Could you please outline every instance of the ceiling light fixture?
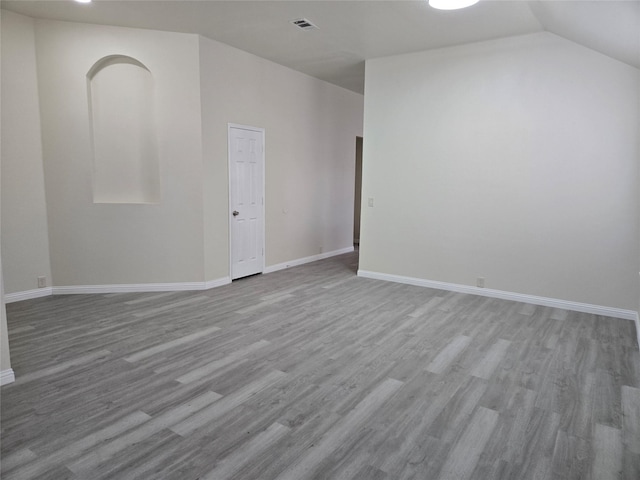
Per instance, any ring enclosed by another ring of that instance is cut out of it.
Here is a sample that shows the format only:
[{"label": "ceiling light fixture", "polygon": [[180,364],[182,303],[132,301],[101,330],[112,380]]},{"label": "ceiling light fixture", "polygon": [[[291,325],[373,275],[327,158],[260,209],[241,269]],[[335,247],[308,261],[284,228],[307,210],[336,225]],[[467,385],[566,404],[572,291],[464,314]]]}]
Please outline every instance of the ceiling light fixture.
[{"label": "ceiling light fixture", "polygon": [[85,3],[83,4],[91,3],[92,0],[74,0],[78,3]]},{"label": "ceiling light fixture", "polygon": [[433,8],[441,10],[452,10],[465,8],[476,4],[480,0],[429,0],[429,5]]}]

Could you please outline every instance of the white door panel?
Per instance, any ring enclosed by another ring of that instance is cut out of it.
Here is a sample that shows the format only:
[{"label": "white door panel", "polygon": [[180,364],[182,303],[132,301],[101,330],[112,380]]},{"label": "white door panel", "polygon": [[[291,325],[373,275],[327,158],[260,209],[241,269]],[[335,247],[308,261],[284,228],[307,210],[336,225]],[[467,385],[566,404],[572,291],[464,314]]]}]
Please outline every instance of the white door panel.
[{"label": "white door panel", "polygon": [[263,194],[264,178],[264,134],[263,130],[229,125],[230,204],[231,238],[231,278],[234,279],[262,272],[264,264],[263,258],[264,218]]}]

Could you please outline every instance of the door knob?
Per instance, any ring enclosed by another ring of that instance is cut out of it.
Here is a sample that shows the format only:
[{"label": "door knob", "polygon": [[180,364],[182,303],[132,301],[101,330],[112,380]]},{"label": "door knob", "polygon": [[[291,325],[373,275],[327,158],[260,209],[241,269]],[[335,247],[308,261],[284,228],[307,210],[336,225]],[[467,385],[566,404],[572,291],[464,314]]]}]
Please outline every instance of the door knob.
[{"label": "door knob", "polygon": [[239,213],[239,212],[235,210],[232,212],[232,214],[234,217],[240,214]]}]

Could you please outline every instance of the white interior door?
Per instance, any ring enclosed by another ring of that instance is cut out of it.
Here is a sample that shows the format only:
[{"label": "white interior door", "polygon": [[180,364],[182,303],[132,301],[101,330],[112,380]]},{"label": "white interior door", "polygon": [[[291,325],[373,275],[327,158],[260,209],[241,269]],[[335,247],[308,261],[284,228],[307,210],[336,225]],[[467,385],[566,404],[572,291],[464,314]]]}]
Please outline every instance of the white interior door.
[{"label": "white interior door", "polygon": [[231,278],[235,279],[262,272],[264,267],[264,129],[234,125],[229,125],[228,139],[230,183],[230,237],[231,259]]}]

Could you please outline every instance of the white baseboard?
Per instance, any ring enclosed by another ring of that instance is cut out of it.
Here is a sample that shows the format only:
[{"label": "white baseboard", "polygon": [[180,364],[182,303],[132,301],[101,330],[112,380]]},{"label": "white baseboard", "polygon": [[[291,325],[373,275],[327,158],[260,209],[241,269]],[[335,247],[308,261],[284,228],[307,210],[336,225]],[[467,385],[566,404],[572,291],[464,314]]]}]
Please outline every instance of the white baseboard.
[{"label": "white baseboard", "polygon": [[157,283],[145,284],[122,284],[100,285],[62,286],[53,287],[53,295],[78,294],[97,294],[120,293],[141,293],[158,292],[181,291],[190,291],[205,290],[230,283],[230,277],[224,277],[224,278],[202,282]]},{"label": "white baseboard", "polygon": [[229,277],[224,277],[218,279],[210,280],[205,282],[205,287],[204,289],[206,290],[222,286],[227,285],[231,283],[231,278]]},{"label": "white baseboard", "polygon": [[12,383],[15,381],[15,377],[14,372],[11,368],[6,370],[0,371],[0,386]]},{"label": "white baseboard", "polygon": [[30,290],[7,294],[6,293],[4,297],[5,303],[10,303],[25,300],[33,299],[52,295],[52,287],[44,287],[46,288],[41,288]]},{"label": "white baseboard", "polygon": [[134,293],[162,292],[175,291],[187,291],[206,290],[231,283],[230,277],[223,277],[223,278],[211,280],[204,282],[157,283],[145,284],[118,284],[96,285],[58,286],[8,294],[5,295],[5,303],[9,303],[24,300],[53,295],[84,294]]},{"label": "white baseboard", "polygon": [[470,294],[507,300],[532,304],[557,308],[581,312],[636,321],[638,315],[637,311],[588,304],[551,298],[530,295],[504,291],[436,281],[368,271],[359,269],[357,275],[361,277],[407,284],[417,286]]},{"label": "white baseboard", "polygon": [[335,256],[355,251],[354,250],[354,246],[350,246],[342,249],[336,250],[294,260],[289,261],[274,265],[269,266],[264,269],[263,273],[270,273],[292,267],[297,266]]},{"label": "white baseboard", "polygon": [[84,294],[98,294],[121,293],[154,292],[162,292],[180,290],[198,290],[203,288],[197,288],[203,284],[196,282],[191,283],[168,283],[146,284],[124,284],[90,285],[57,286],[53,288],[53,295]]},{"label": "white baseboard", "polygon": [[[140,284],[121,284],[57,286],[7,294],[5,294],[5,303],[9,303],[24,300],[53,295],[84,294],[136,293],[155,292],[207,290],[232,283],[230,276],[202,282],[162,283]],[[354,246],[344,248],[294,260],[266,267],[263,273],[269,273],[288,268],[347,253],[354,251]]]}]

